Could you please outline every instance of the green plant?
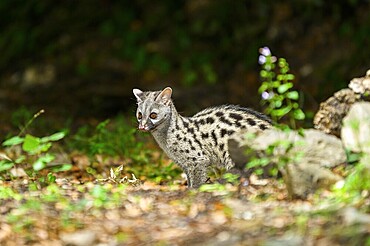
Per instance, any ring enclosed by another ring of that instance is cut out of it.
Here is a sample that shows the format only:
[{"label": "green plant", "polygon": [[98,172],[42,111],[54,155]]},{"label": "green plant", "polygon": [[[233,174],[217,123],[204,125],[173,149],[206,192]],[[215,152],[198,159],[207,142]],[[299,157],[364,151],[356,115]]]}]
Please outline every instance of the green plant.
[{"label": "green plant", "polygon": [[[28,134],[25,135],[25,137],[15,136],[3,142],[2,145],[5,147],[10,147],[21,146],[22,153],[14,160],[9,159],[3,160],[3,164],[6,168],[5,169],[3,165],[2,171],[9,169],[15,165],[25,163],[31,163],[33,171],[39,171],[45,168],[50,163],[55,159],[55,156],[49,152],[53,142],[60,140],[65,137],[65,132],[58,132],[49,136],[39,138]],[[66,169],[70,165],[64,164],[62,169]]]},{"label": "green plant", "polygon": [[[289,72],[289,65],[284,58],[277,58],[271,54],[269,47],[265,47],[260,49],[259,63],[262,65],[262,70],[260,71],[260,75],[263,81],[258,91],[261,95],[262,99],[262,104],[266,106],[265,113],[271,116],[275,122],[286,116],[289,121],[290,127],[296,128],[296,121],[305,119],[305,115],[299,104],[299,92],[292,90],[293,86],[294,75]],[[276,67],[276,63],[277,61],[278,74],[275,73]]]},{"label": "green plant", "polygon": [[[246,165],[246,168],[253,171],[256,175],[262,175],[271,177],[278,177],[279,172],[288,172],[287,164],[293,164],[300,163],[302,158],[305,153],[299,150],[301,146],[303,146],[307,143],[303,140],[298,140],[295,138],[285,139],[287,138],[280,137],[271,142],[262,149],[257,150],[253,148],[253,144],[247,147],[244,154],[248,157],[248,161]],[[280,129],[281,134],[291,134],[292,129],[288,128]],[[246,136],[252,143],[257,136],[254,134],[250,134]],[[300,135],[304,136],[304,131],[305,130],[301,129],[296,132]]]},{"label": "green plant", "polygon": [[129,125],[125,119],[121,116],[112,121],[108,119],[100,123],[94,128],[86,126],[79,129],[77,132],[67,143],[71,149],[77,149],[87,154],[91,157],[95,157],[96,155],[129,157],[138,162],[148,162],[148,152],[143,150],[143,142],[137,140],[136,133],[136,129]]},{"label": "green plant", "polygon": [[[79,129],[75,135],[71,137],[67,143],[71,149],[80,151],[87,154],[92,159],[97,159],[97,156],[110,157],[119,157],[130,164],[124,166],[124,173],[131,173],[141,177],[143,176],[158,183],[179,176],[181,170],[173,165],[162,160],[162,155],[158,155],[155,149],[150,148],[140,139],[141,135],[137,135],[137,131],[123,116],[119,116],[112,120],[106,120],[100,123],[95,127],[83,127]],[[110,182],[114,180],[119,183],[120,175],[116,172],[119,168],[112,170],[116,177],[112,177],[112,171],[110,174]],[[88,167],[87,171],[94,175],[96,172],[92,167]],[[119,172],[123,171],[122,168]]]},{"label": "green plant", "polygon": [[[68,170],[71,168],[71,164],[65,164],[51,165],[51,162],[55,159],[55,155],[50,152],[53,142],[59,141],[65,137],[66,133],[62,131],[53,134],[49,136],[41,137],[36,137],[27,133],[25,136],[21,136],[29,126],[39,115],[43,113],[42,109],[30,119],[17,136],[14,136],[6,140],[2,144],[3,147],[8,149],[8,153],[13,149],[18,149],[17,153],[11,159],[7,154],[2,154],[2,160],[0,160],[0,174],[10,175],[8,171],[15,166],[21,167],[29,174],[34,174],[47,167],[50,167],[53,172]],[[46,182],[55,182],[55,177],[50,173],[45,177],[43,177],[41,181]]]},{"label": "green plant", "polygon": [[226,182],[224,183],[217,182],[210,184],[204,184],[199,187],[199,191],[204,192],[220,192],[223,194],[229,194],[230,190],[228,184],[237,184],[237,183],[239,179],[239,175],[231,173],[226,173],[228,172],[221,174],[222,179]]},{"label": "green plant", "polygon": [[370,154],[363,154],[363,156],[358,163],[353,164],[354,166],[350,167],[349,173],[344,181],[337,183],[334,187],[334,193],[332,199],[340,202],[344,202],[348,204],[360,206],[366,211],[364,212],[370,212],[370,207],[365,205],[367,203],[370,201],[370,196],[369,192],[370,188],[370,164],[369,166]]}]

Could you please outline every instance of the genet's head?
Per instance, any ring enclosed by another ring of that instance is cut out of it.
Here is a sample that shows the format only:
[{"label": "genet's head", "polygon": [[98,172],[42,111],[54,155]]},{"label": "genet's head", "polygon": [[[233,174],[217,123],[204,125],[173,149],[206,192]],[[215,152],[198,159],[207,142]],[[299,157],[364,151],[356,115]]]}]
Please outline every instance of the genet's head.
[{"label": "genet's head", "polygon": [[138,107],[136,112],[136,116],[139,123],[138,129],[144,131],[153,131],[167,119],[169,118],[171,110],[171,103],[172,89],[169,87],[167,87],[161,91],[148,91],[144,92],[138,89],[133,89],[133,93],[137,100]]}]

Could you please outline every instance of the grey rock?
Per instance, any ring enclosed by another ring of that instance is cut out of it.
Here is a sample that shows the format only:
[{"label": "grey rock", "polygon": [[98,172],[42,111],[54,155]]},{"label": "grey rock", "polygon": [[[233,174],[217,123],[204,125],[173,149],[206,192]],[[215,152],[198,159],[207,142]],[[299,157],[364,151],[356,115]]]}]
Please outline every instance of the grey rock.
[{"label": "grey rock", "polygon": [[357,78],[353,78],[350,82],[348,86],[351,89],[356,93],[362,94],[369,93],[370,91],[370,70],[369,70],[365,73],[367,74],[363,77]]},{"label": "grey rock", "polygon": [[[237,167],[244,167],[247,162],[254,156],[260,157],[266,157],[270,159],[271,164],[280,164],[284,163],[284,165],[278,165],[289,193],[293,197],[304,198],[318,188],[326,188],[330,185],[342,179],[339,175],[335,174],[329,169],[346,162],[346,156],[341,141],[336,137],[314,129],[309,129],[304,131],[304,136],[301,136],[298,132],[294,131],[285,132],[277,129],[270,129],[263,132],[256,132],[254,137],[242,136],[238,136],[229,141],[229,148],[231,156]],[[253,151],[245,151],[248,149]],[[271,151],[271,146],[274,146]]]},{"label": "grey rock", "polygon": [[356,78],[352,79],[349,84],[348,87],[337,92],[331,97],[324,102],[321,103],[319,109],[314,117],[313,122],[315,128],[327,133],[335,135],[339,137],[341,133],[342,120],[347,114],[352,105],[357,102],[364,101],[370,101],[370,71],[369,69],[364,77]]},{"label": "grey rock", "polygon": [[298,246],[305,245],[305,240],[302,236],[288,232],[283,235],[282,236],[267,240],[267,241],[262,244],[265,246]]},{"label": "grey rock", "polygon": [[326,133],[334,135],[339,137],[340,135],[342,120],[348,112],[350,108],[354,103],[362,100],[361,95],[356,93],[350,89],[346,88],[348,89],[343,89],[337,92],[331,97],[324,102],[321,103],[318,111],[315,115],[313,121],[314,127]]},{"label": "grey rock", "polygon": [[354,152],[364,152],[370,154],[370,102],[360,102],[354,104],[347,115],[343,120],[343,124],[341,132],[341,136],[343,144],[345,148]]},{"label": "grey rock", "polygon": [[79,246],[88,246],[93,245],[97,238],[97,236],[95,232],[88,230],[82,230],[78,231],[70,233],[63,233],[60,235],[60,239],[62,240],[64,244],[68,245]]},{"label": "grey rock", "polygon": [[346,225],[361,224],[365,224],[370,225],[370,215],[359,211],[359,210],[353,207],[346,207],[341,210],[341,214],[344,222]]}]

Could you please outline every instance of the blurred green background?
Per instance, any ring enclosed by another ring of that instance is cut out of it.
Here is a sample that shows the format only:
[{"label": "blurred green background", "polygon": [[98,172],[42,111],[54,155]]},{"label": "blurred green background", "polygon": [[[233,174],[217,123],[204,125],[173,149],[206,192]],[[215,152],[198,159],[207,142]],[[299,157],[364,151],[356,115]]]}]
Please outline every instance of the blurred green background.
[{"label": "blurred green background", "polygon": [[295,87],[304,93],[304,109],[314,112],[320,103],[337,90],[346,86],[351,78],[364,75],[370,67],[370,2],[366,0],[344,0],[336,1],[310,0],[294,1],[200,0],[123,1],[103,0],[57,1],[53,0],[1,0],[0,5],[0,114],[1,122],[7,122],[13,112],[22,107],[33,110],[44,108],[51,117],[100,118],[113,116],[120,112],[131,114],[135,105],[132,88],[159,89],[168,85],[174,88],[175,102],[181,112],[191,114],[204,107],[222,103],[233,103],[259,109],[259,97],[256,90],[260,84],[258,58],[258,49],[263,46],[269,46],[275,56],[286,58],[296,78]]}]

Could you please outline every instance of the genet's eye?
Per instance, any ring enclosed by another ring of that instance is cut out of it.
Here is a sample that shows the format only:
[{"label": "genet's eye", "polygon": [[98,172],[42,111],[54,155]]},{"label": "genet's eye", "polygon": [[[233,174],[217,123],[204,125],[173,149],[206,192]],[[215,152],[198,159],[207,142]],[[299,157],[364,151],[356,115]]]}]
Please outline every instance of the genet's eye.
[{"label": "genet's eye", "polygon": [[141,120],[142,118],[142,113],[140,111],[137,116],[138,120]]},{"label": "genet's eye", "polygon": [[156,119],[158,115],[156,115],[158,114],[153,112],[148,116],[152,119]]}]

